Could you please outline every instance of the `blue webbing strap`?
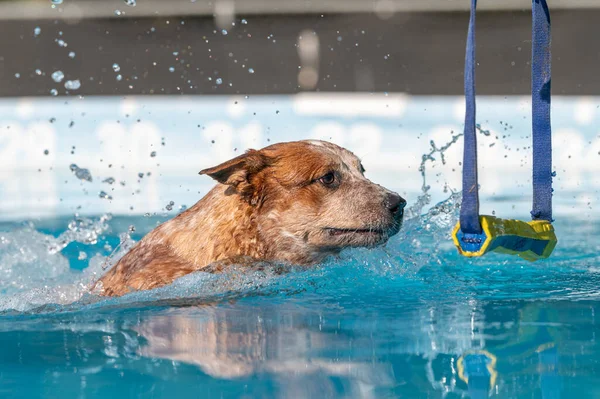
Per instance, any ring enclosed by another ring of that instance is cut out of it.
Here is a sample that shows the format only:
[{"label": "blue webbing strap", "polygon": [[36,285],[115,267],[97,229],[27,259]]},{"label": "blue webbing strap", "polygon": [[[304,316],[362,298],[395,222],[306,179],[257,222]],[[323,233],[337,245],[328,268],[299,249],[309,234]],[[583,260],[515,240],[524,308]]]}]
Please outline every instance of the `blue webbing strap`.
[{"label": "blue webbing strap", "polygon": [[552,155],[550,114],[551,88],[550,15],[546,0],[532,0],[532,100],[533,176],[533,205],[531,213],[534,220],[543,220],[552,221]]},{"label": "blue webbing strap", "polygon": [[477,148],[476,127],[475,80],[475,19],[477,0],[471,0],[471,9],[467,40],[465,61],[464,82],[466,105],[464,136],[463,173],[463,195],[460,216],[460,224],[462,232],[468,234],[480,234],[482,231],[479,219],[479,203],[477,169]]},{"label": "blue webbing strap", "polygon": [[[552,172],[550,112],[551,78],[550,59],[550,16],[546,0],[532,0],[532,85],[533,169],[533,209],[531,213],[534,220],[543,220],[552,221]],[[466,239],[474,239],[468,235],[478,235],[482,233],[479,217],[479,205],[477,167],[476,109],[475,98],[475,19],[477,0],[471,0],[471,9],[466,49],[464,80],[466,104],[464,135],[463,176],[463,197],[460,215],[460,225]]]}]

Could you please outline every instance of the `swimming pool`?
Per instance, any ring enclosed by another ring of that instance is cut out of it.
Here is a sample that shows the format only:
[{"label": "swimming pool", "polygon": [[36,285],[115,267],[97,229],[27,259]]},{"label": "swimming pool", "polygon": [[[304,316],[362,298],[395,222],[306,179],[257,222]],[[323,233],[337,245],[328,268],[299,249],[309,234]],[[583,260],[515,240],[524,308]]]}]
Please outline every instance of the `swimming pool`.
[{"label": "swimming pool", "polygon": [[[534,265],[496,254],[473,262],[458,257],[445,238],[450,221],[456,220],[456,208],[448,202],[423,217],[408,221],[402,233],[381,250],[352,252],[315,270],[298,271],[283,277],[266,272],[218,276],[196,273],[165,289],[102,301],[86,296],[73,305],[49,305],[74,299],[83,291],[76,285],[88,277],[73,271],[60,273],[61,263],[47,255],[35,259],[36,253],[22,254],[19,262],[30,267],[27,273],[21,271],[22,283],[37,290],[1,296],[0,335],[3,349],[0,355],[0,396],[8,397],[252,397],[459,397],[468,392],[468,385],[459,376],[458,359],[471,360],[470,373],[484,380],[471,386],[471,397],[487,397],[488,390],[500,397],[553,397],[568,396],[595,397],[598,393],[598,309],[598,224],[584,220],[556,224],[561,241],[552,260]],[[101,238],[91,247],[73,241],[62,251],[74,270],[82,266],[80,250],[98,267],[99,255],[119,241],[115,232],[134,222],[138,237],[156,223],[154,218],[114,218],[95,228]],[[67,220],[57,220],[35,229],[26,226],[5,235],[2,252],[4,265],[8,253],[35,234],[38,242],[63,230]],[[477,355],[496,359],[493,367],[481,369]],[[13,305],[29,312],[7,311]],[[3,284],[4,293],[14,289]]]},{"label": "swimming pool", "polygon": [[[428,164],[427,177],[436,206],[413,207],[403,228],[383,249],[349,251],[319,267],[278,276],[271,270],[250,273],[240,268],[225,275],[192,274],[164,288],[106,300],[86,294],[86,285],[113,259],[160,222],[176,213],[179,205],[201,194],[185,192],[193,182],[177,180],[178,150],[186,162],[192,159],[194,145],[184,145],[183,118],[156,130],[159,149],[162,134],[167,145],[153,158],[147,141],[139,151],[152,160],[152,175],[133,179],[140,168],[133,155],[122,173],[136,203],[132,211],[123,191],[107,192],[114,200],[98,197],[96,187],[109,187],[106,161],[89,157],[100,134],[76,138],[75,161],[92,172],[93,182],[78,180],[69,168],[71,145],[54,141],[55,164],[44,165],[43,179],[53,175],[54,198],[41,198],[38,216],[27,216],[39,196],[17,189],[9,199],[5,190],[1,202],[6,216],[0,228],[0,397],[448,397],[596,397],[600,395],[598,365],[600,350],[596,342],[599,276],[600,225],[596,220],[597,178],[586,178],[596,166],[568,160],[579,148],[572,137],[593,141],[594,102],[591,117],[578,124],[566,119],[558,123],[578,125],[582,132],[569,131],[557,157],[561,190],[557,195],[557,234],[560,242],[551,260],[533,263],[497,254],[474,260],[459,257],[448,236],[458,216],[459,193],[452,194],[452,171],[456,160],[449,152],[446,164]],[[365,155],[375,163],[373,180],[390,182],[391,188],[407,185],[409,204],[415,204],[420,190],[419,155],[428,152],[429,139],[443,131],[448,140],[455,112],[446,110],[456,99],[410,99],[388,114],[345,116],[343,107],[307,110],[297,103],[262,99],[247,106],[245,115],[263,111],[273,118],[289,109],[285,125],[291,127],[300,112],[320,112],[319,116],[302,115],[303,123],[337,123],[343,137],[353,137],[351,124],[373,127],[382,144]],[[507,217],[527,213],[527,145],[522,155],[502,169],[491,165],[498,177],[484,191],[485,208]],[[493,138],[500,159],[527,141],[527,132],[504,139],[493,109],[520,106],[520,100],[484,99],[480,108],[499,137]],[[377,164],[378,153],[399,154],[419,153],[386,168],[384,160]],[[67,108],[76,125],[85,125],[81,109]],[[122,115],[151,105],[129,102]],[[507,130],[527,129],[527,120],[507,124]],[[299,128],[271,138],[278,141],[301,133]],[[579,104],[565,104],[561,109],[579,110]],[[406,124],[410,132],[398,133],[398,124]],[[278,122],[268,119],[264,126],[275,129]],[[412,135],[414,129],[425,132],[418,141]],[[176,199],[175,209],[160,210]],[[35,118],[25,110],[17,117]],[[43,109],[34,117],[46,121]],[[177,107],[183,116],[187,111],[180,103]],[[584,145],[580,151],[593,151],[593,147]],[[55,140],[66,140],[59,130]],[[18,205],[19,195],[29,203]],[[417,142],[419,150],[405,147]],[[228,100],[222,106],[236,105]]]}]

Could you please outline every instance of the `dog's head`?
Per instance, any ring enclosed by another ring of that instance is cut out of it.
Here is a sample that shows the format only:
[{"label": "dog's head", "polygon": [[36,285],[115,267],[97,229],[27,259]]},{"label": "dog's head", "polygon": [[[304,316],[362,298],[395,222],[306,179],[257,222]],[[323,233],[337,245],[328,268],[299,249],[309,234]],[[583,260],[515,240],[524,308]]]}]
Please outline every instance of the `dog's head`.
[{"label": "dog's head", "polygon": [[215,167],[199,172],[210,176],[222,184],[228,185],[225,195],[236,195],[256,209],[256,221],[259,234],[279,260],[303,263],[319,262],[326,256],[347,247],[371,247],[383,244],[400,229],[405,201],[399,195],[372,182],[363,175],[365,171],[359,159],[349,151],[331,143],[320,141],[300,141],[272,145],[259,151],[253,150]]}]

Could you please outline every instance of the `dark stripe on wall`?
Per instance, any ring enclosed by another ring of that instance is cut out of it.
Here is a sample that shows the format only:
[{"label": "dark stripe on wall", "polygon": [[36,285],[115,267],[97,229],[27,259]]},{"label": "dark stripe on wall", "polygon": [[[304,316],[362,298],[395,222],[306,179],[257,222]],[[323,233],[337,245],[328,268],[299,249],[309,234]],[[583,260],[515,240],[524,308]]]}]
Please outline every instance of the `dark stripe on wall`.
[{"label": "dark stripe on wall", "polygon": [[[79,79],[82,87],[70,94],[95,95],[163,94],[287,94],[306,90],[321,91],[405,92],[417,95],[459,95],[463,93],[463,63],[468,14],[464,12],[436,13],[398,13],[385,20],[373,14],[248,16],[245,25],[238,16],[234,27],[224,34],[213,18],[197,17],[150,19],[84,19],[77,22],[44,20],[36,21],[2,21],[0,40],[0,96],[47,96],[55,88],[60,96],[66,93],[65,81]],[[531,16],[528,11],[516,12],[480,12],[477,23],[477,94],[513,95],[529,93],[530,85]],[[553,94],[594,95],[600,93],[600,40],[600,10],[558,10],[553,13]],[[304,41],[310,51],[300,59],[297,44],[302,31],[315,31],[319,46],[318,58],[311,58],[316,40]],[[59,70],[65,74],[64,80],[57,84],[51,77],[52,73]],[[41,32],[36,38],[33,31],[38,26]],[[115,63],[121,68],[117,73],[112,69]],[[59,45],[61,39],[67,47]]]}]

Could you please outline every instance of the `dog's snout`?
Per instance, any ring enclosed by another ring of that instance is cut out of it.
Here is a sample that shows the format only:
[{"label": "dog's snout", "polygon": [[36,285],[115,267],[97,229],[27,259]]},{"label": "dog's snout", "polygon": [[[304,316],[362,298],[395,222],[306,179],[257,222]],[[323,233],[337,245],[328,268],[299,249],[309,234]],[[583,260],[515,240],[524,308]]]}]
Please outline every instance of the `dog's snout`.
[{"label": "dog's snout", "polygon": [[396,193],[389,193],[386,198],[386,206],[390,211],[391,213],[395,214],[403,210],[406,205],[406,201],[399,195]]}]

